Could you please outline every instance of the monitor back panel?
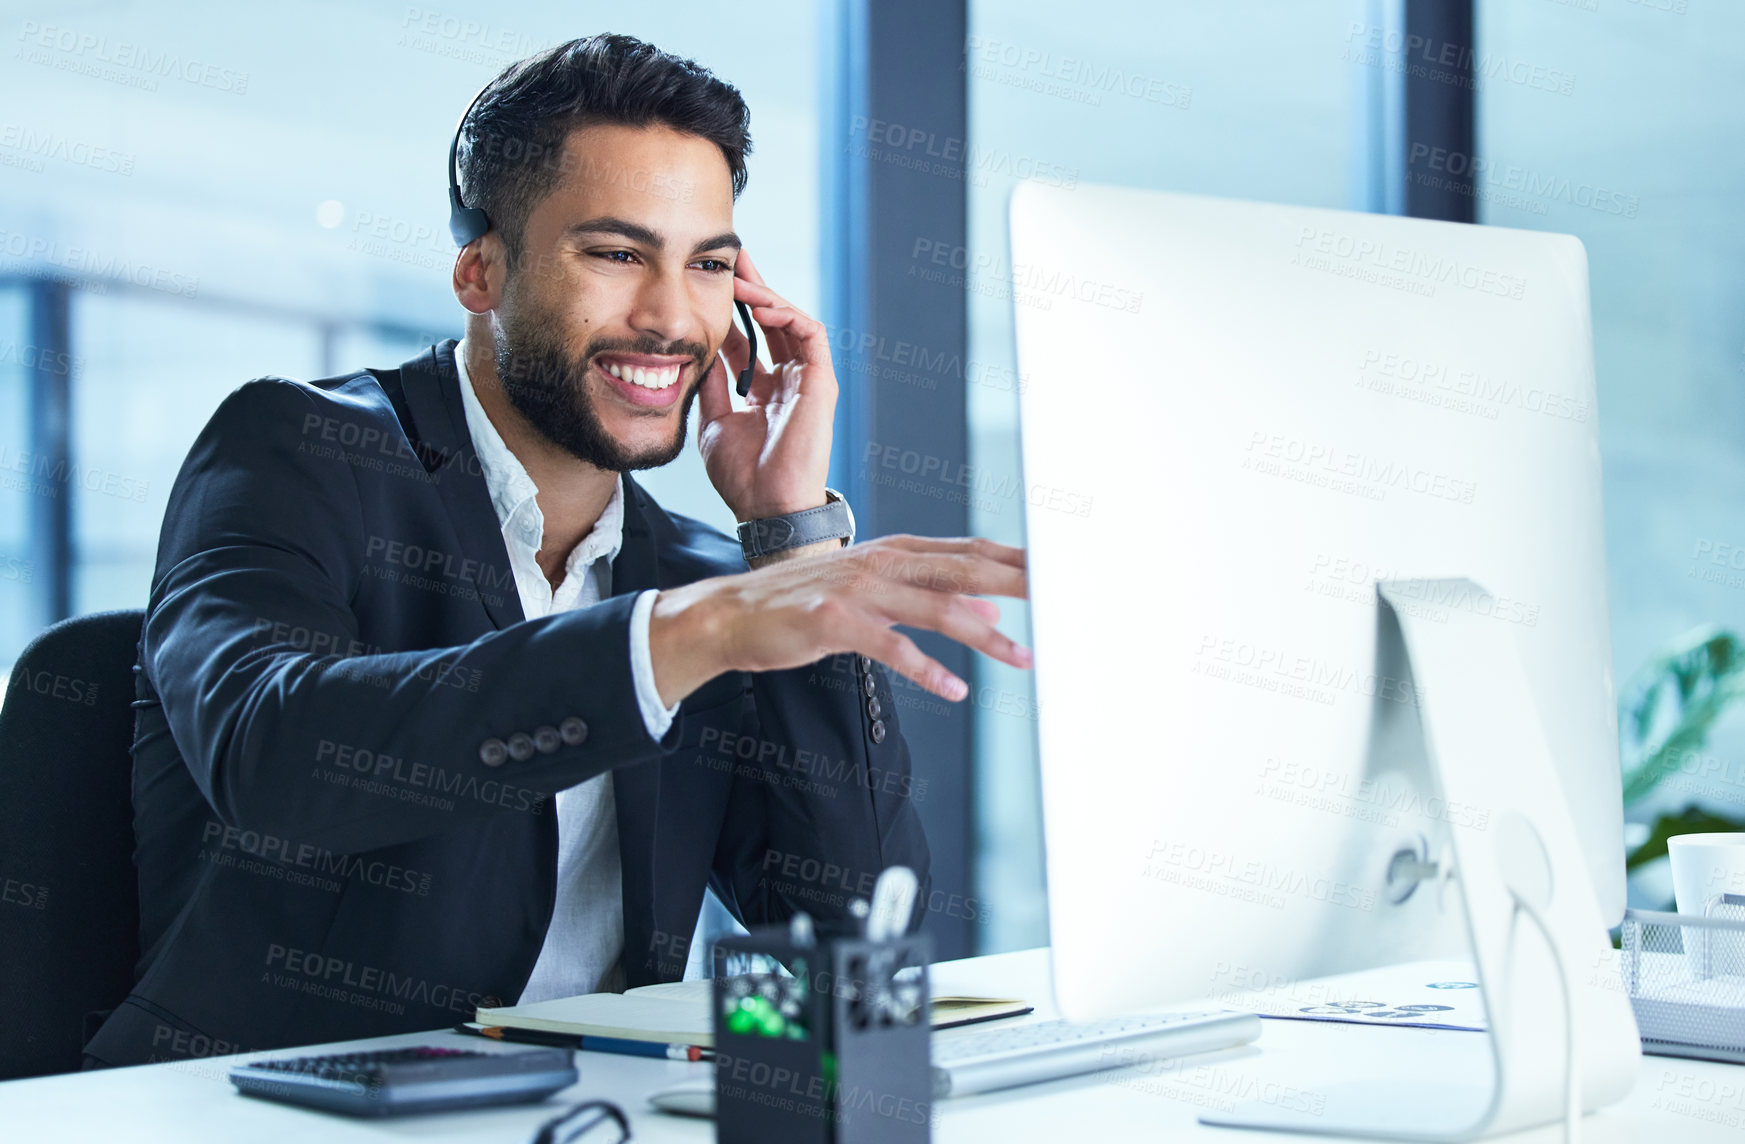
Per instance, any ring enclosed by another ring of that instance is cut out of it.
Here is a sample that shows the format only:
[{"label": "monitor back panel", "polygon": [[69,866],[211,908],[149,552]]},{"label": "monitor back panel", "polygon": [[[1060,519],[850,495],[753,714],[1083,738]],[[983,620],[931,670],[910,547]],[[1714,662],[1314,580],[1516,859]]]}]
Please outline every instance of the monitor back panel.
[{"label": "monitor back panel", "polygon": [[1489,826],[1489,810],[1438,799],[1414,739],[1421,695],[1378,631],[1375,580],[1468,576],[1483,593],[1430,595],[1410,605],[1432,620],[1466,609],[1509,629],[1521,654],[1608,922],[1624,910],[1620,800],[1585,250],[1567,236],[1085,185],[1068,190],[1024,183],[1011,199],[1011,244],[1035,651],[1051,932],[1059,1004],[1077,1018],[1461,949],[1456,905],[1427,890],[1396,906],[1384,894],[1386,863],[1399,848]]}]

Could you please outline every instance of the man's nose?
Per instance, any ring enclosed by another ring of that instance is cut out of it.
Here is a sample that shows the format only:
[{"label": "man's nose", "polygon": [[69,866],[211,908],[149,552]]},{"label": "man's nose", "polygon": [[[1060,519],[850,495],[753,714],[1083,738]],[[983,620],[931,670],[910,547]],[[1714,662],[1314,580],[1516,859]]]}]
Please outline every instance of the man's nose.
[{"label": "man's nose", "polygon": [[640,333],[648,334],[663,342],[694,341],[697,324],[692,298],[680,274],[656,273],[648,276],[636,293],[629,319],[629,325]]}]

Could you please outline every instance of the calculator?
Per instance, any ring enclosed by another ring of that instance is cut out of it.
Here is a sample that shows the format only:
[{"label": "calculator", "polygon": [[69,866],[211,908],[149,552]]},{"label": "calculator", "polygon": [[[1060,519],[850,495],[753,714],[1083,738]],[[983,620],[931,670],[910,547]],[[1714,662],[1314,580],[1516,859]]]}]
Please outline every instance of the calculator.
[{"label": "calculator", "polygon": [[496,1052],[434,1047],[413,1047],[260,1061],[235,1067],[229,1077],[241,1094],[359,1116],[386,1116],[538,1101],[578,1081],[572,1049],[546,1048]]}]

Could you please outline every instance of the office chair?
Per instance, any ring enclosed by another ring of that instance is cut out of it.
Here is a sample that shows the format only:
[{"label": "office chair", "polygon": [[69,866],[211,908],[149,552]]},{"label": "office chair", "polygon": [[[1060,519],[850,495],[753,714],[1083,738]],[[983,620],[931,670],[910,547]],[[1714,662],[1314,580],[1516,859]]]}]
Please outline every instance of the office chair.
[{"label": "office chair", "polygon": [[138,902],[131,795],[133,671],[144,612],[131,610],[92,614],[64,621],[45,630],[27,647],[13,669],[0,713],[0,1080],[78,1070],[87,1034],[95,1031],[99,1013],[119,1005],[131,988],[138,954]]}]

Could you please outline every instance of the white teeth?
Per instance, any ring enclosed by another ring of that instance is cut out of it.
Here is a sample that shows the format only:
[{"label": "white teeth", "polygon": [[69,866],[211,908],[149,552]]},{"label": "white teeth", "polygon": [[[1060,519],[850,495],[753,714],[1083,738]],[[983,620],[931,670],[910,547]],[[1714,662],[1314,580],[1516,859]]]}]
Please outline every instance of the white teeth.
[{"label": "white teeth", "polygon": [[615,362],[606,364],[605,368],[611,375],[641,387],[656,390],[664,389],[676,382],[682,369],[677,366],[655,369],[646,369],[642,367],[622,367]]}]

